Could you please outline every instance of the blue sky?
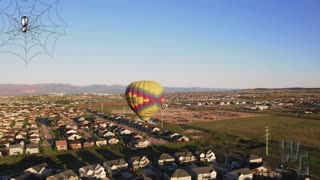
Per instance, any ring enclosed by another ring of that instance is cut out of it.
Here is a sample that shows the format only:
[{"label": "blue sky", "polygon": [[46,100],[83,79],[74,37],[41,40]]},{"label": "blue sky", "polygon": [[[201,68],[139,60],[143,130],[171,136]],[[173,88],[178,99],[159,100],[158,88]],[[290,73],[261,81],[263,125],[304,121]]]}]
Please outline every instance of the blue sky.
[{"label": "blue sky", "polygon": [[295,1],[277,0],[259,1],[251,0],[103,0],[81,1],[77,0],[61,0],[59,10],[63,19],[68,23],[67,34],[57,42],[54,57],[39,56],[29,64],[27,72],[23,63],[16,57],[0,53],[0,83],[68,83],[78,85],[101,84],[119,84],[126,85],[132,81],[145,79],[158,81],[165,86],[190,87],[231,88],[283,87],[320,87],[320,2],[316,0]]}]

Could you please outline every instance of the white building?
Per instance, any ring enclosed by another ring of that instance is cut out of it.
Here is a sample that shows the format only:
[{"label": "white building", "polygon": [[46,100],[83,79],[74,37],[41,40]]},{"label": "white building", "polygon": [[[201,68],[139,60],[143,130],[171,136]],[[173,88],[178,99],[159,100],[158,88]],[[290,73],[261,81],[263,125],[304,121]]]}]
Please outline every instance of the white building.
[{"label": "white building", "polygon": [[80,168],[79,171],[80,177],[85,178],[94,178],[99,179],[106,178],[106,173],[104,168],[98,163],[98,164],[91,165]]},{"label": "white building", "polygon": [[39,148],[37,144],[27,144],[26,147],[26,154],[35,154],[39,153]]}]

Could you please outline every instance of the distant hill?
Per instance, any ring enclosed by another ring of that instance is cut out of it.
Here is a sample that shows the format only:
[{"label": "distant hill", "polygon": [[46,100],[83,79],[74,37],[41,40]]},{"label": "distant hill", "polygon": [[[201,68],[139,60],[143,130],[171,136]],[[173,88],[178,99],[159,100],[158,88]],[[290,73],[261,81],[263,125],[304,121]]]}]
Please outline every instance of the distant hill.
[{"label": "distant hill", "polygon": [[[27,95],[42,95],[52,93],[78,94],[81,93],[124,93],[126,86],[122,85],[100,85],[80,86],[76,86],[68,84],[34,84],[30,85],[22,84],[0,84],[0,96],[4,96]],[[231,89],[215,88],[211,88],[189,87],[181,88],[179,87],[165,87],[165,93],[178,92],[199,92],[222,91],[229,90]]]}]

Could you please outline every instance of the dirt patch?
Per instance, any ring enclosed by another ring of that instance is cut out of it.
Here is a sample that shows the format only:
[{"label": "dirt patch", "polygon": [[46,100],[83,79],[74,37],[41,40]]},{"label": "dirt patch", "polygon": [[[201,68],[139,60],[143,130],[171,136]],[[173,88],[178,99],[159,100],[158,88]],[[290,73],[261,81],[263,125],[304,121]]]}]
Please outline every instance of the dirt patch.
[{"label": "dirt patch", "polygon": [[[164,120],[169,123],[182,124],[198,122],[204,122],[221,120],[228,119],[240,118],[257,116],[257,114],[239,112],[219,111],[218,110],[204,111],[195,111],[183,109],[167,109],[162,112]],[[158,112],[154,117],[154,118],[161,119],[161,112]]]},{"label": "dirt patch", "polygon": [[193,134],[199,133],[203,133],[203,131],[191,129],[187,129],[189,130],[184,131],[184,133]]},{"label": "dirt patch", "polygon": [[191,136],[191,139],[199,139],[203,138],[203,136]]},{"label": "dirt patch", "polygon": [[[123,110],[112,110],[112,113],[117,114],[123,114]],[[125,112],[125,114],[130,114],[131,115],[135,113],[130,109],[131,110],[126,109]]]}]

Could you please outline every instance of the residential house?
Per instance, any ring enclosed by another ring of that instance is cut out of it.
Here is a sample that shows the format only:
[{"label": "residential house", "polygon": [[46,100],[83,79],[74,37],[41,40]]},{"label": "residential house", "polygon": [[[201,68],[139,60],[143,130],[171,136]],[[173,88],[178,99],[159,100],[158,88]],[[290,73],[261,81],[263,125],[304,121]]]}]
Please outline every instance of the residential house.
[{"label": "residential house", "polygon": [[103,139],[104,138],[100,138],[96,140],[96,146],[101,147],[107,145],[107,140]]},{"label": "residential house", "polygon": [[19,132],[15,137],[16,140],[24,140],[25,139],[25,135],[23,135],[23,134]]},{"label": "residential house", "polygon": [[192,169],[192,173],[194,176],[196,180],[203,180],[216,179],[217,173],[213,167],[211,166],[205,166],[203,167],[196,167]]},{"label": "residential house", "polygon": [[92,139],[90,139],[86,140],[83,144],[83,148],[89,148],[94,147],[95,143],[96,142]]},{"label": "residential house", "polygon": [[99,122],[99,127],[103,129],[106,128],[107,128],[107,123],[105,122],[101,122],[100,124]]},{"label": "residential house", "polygon": [[99,179],[106,178],[106,173],[104,168],[98,163],[99,164],[95,164],[83,167],[79,169],[79,173],[81,178],[94,178]]},{"label": "residential house", "polygon": [[192,178],[192,177],[188,172],[183,169],[177,169],[174,171],[166,171],[164,175],[164,179],[167,180],[191,180]]},{"label": "residential house", "polygon": [[253,179],[253,173],[250,169],[246,168],[241,168],[243,169],[239,169],[228,172],[224,175],[224,179],[231,180],[248,180]]},{"label": "residential house", "polygon": [[103,137],[114,137],[115,135],[115,134],[109,131],[105,131],[101,133]]},{"label": "residential house", "polygon": [[175,161],[174,157],[169,154],[165,153],[162,153],[159,158],[158,163],[160,166],[166,165],[167,164],[171,164]]},{"label": "residential house", "polygon": [[206,162],[205,156],[206,158],[206,154],[202,152],[197,152],[199,151],[195,152],[195,154],[197,157],[198,159],[199,157],[199,160],[204,162],[205,160]]},{"label": "residential house", "polygon": [[77,150],[82,148],[82,145],[80,141],[75,140],[73,141],[69,141],[69,148],[72,150]]},{"label": "residential house", "polygon": [[29,168],[24,171],[25,174],[28,174],[29,173],[34,175],[39,178],[45,178],[49,176],[51,172],[50,168],[49,170],[48,168],[48,164],[44,163],[40,164],[39,164],[35,166]]},{"label": "residential house", "polygon": [[186,163],[195,162],[196,160],[195,156],[189,151],[185,151],[187,152],[178,152],[174,154],[175,159],[176,157],[177,162],[179,162],[181,164]]},{"label": "residential house", "polygon": [[268,107],[270,106],[260,105],[256,107],[258,109],[262,111],[262,110],[266,110],[270,108]]},{"label": "residential house", "polygon": [[38,144],[40,142],[40,138],[38,137],[29,137],[30,142],[36,144]]},{"label": "residential house", "polygon": [[179,138],[176,140],[179,142],[188,142],[191,140],[185,136],[183,136]]},{"label": "residential house", "polygon": [[249,158],[249,163],[252,164],[259,164],[263,162],[263,161],[262,157],[261,157],[254,155],[251,154]]},{"label": "residential house", "polygon": [[34,127],[30,127],[29,130],[29,134],[35,133],[39,134],[39,132],[38,128]]},{"label": "residential house", "polygon": [[57,150],[58,151],[63,151],[68,149],[67,146],[67,141],[65,140],[59,140],[55,142]]},{"label": "residential house", "polygon": [[139,157],[140,156],[136,157],[131,157],[130,159],[131,167],[132,167],[134,171],[140,168],[143,168],[148,166],[152,164],[151,163],[149,159],[145,156]]},{"label": "residential house", "polygon": [[133,133],[129,130],[127,129],[126,129],[125,129],[119,133],[123,135],[129,135]]},{"label": "residential house", "polygon": [[71,170],[66,170],[66,171],[53,175],[47,178],[46,180],[80,180],[80,178]]},{"label": "residential house", "polygon": [[107,140],[108,144],[112,145],[117,144],[119,143],[119,139],[115,138],[111,138]]},{"label": "residential house", "polygon": [[39,149],[38,144],[32,144],[34,143],[30,144],[26,144],[26,154],[35,154],[39,153]]},{"label": "residential house", "polygon": [[151,145],[150,141],[141,139],[137,139],[139,140],[136,140],[135,147],[138,148],[145,148]]},{"label": "residential house", "polygon": [[170,136],[171,139],[175,139],[177,137],[181,137],[181,135],[177,133],[175,133],[171,135]]},{"label": "residential house", "polygon": [[73,134],[69,136],[68,137],[67,139],[71,141],[74,140],[78,140],[82,138],[81,136],[76,134]]},{"label": "residential house", "polygon": [[199,159],[199,160],[205,162],[203,161],[212,162],[216,160],[215,154],[210,150],[209,150],[205,152],[196,152],[196,154]]},{"label": "residential house", "polygon": [[24,146],[23,146],[20,144],[16,144],[12,145],[9,145],[9,155],[20,155],[24,153]]},{"label": "residential house", "polygon": [[254,178],[255,177],[259,177],[264,178],[262,177],[269,178],[280,178],[281,176],[278,172],[272,171],[271,168],[269,168],[265,166],[261,166],[261,167],[256,168],[252,170]]},{"label": "residential house", "polygon": [[154,133],[159,133],[160,131],[161,130],[157,127],[154,127],[151,132]]},{"label": "residential house", "polygon": [[208,162],[212,162],[216,160],[216,158],[215,154],[212,150],[208,150],[207,152],[206,150],[205,160]]},{"label": "residential house", "polygon": [[121,159],[117,159],[104,162],[103,165],[104,167],[107,171],[107,173],[112,174],[114,172],[116,172],[126,170],[128,169],[128,164],[122,157]]}]

